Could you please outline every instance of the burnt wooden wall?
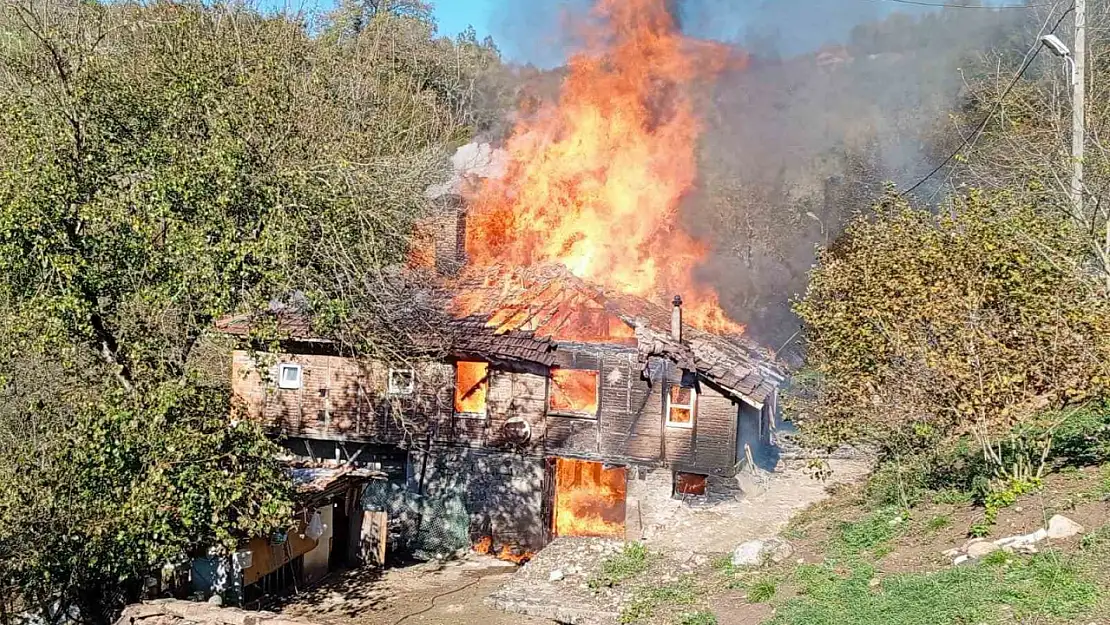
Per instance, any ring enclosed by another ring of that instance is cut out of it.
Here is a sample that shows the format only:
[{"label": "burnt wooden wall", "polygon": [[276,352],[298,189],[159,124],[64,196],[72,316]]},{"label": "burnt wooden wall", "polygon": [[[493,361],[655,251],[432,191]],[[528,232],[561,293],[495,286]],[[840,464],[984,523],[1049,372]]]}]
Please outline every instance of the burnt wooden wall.
[{"label": "burnt wooden wall", "polygon": [[[547,415],[546,408],[548,379],[542,371],[489,369],[486,418],[453,414],[454,368],[449,363],[428,363],[416,371],[416,394],[401,399],[387,396],[387,367],[372,363],[365,365],[338,356],[291,354],[267,355],[257,367],[249,351],[234,352],[232,390],[250,416],[287,435],[395,444],[458,446],[517,452],[537,456],[552,454],[626,462],[665,463],[683,470],[712,473],[730,469],[736,464],[738,404],[704,383],[698,389],[698,407],[693,428],[665,427],[664,394],[668,384],[680,381],[680,370],[667,360],[652,361],[652,383],[644,378],[634,350],[611,346],[582,345],[559,347],[557,367],[598,370],[600,387],[598,418]],[[303,384],[299,390],[280,390],[274,382],[280,361],[302,364]],[[531,437],[524,445],[507,434],[504,425],[511,419],[523,420],[530,425]]]}]

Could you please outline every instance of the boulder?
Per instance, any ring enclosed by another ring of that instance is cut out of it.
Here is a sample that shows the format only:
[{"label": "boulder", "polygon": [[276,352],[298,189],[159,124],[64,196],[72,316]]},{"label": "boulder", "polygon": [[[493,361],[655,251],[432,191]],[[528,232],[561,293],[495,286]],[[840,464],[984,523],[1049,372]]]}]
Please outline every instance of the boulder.
[{"label": "boulder", "polygon": [[1047,531],[1047,538],[1058,539],[1068,538],[1084,532],[1083,526],[1068,518],[1062,515],[1054,515],[1049,521]]},{"label": "boulder", "polygon": [[991,542],[982,541],[971,544],[968,548],[966,553],[971,558],[978,559],[1002,548],[998,545]]},{"label": "boulder", "polygon": [[769,562],[777,564],[787,561],[794,553],[794,548],[786,541],[778,537],[765,540],[751,540],[741,544],[733,551],[732,562],[734,566],[759,566]]},{"label": "boulder", "polygon": [[758,566],[763,563],[763,550],[765,546],[765,542],[757,539],[748,541],[740,545],[733,551],[732,558],[732,562],[733,566],[741,567]]}]

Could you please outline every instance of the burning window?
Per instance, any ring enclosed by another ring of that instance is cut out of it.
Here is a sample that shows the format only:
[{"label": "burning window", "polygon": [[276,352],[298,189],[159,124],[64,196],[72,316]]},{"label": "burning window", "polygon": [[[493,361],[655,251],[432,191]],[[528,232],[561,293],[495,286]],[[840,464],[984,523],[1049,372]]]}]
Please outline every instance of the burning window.
[{"label": "burning window", "polygon": [[692,428],[693,426],[696,408],[696,391],[691,385],[681,384],[672,384],[669,389],[666,402],[667,426],[671,427]]},{"label": "burning window", "polygon": [[706,492],[707,475],[681,472],[674,473],[674,494],[676,497],[691,496],[704,496]]},{"label": "burning window", "polygon": [[549,394],[549,412],[595,417],[598,410],[599,372],[591,370],[569,369],[554,368],[551,372],[551,382]]},{"label": "burning window", "polygon": [[458,361],[456,365],[456,384],[454,404],[456,413],[486,416],[486,399],[488,387],[488,363],[473,361]]}]

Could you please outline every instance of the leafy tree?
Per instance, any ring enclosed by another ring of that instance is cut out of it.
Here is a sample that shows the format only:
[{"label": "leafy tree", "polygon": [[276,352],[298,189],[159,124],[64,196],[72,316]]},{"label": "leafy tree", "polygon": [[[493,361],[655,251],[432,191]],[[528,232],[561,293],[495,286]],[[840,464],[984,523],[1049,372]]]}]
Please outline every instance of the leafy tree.
[{"label": "leafy tree", "polygon": [[[499,60],[491,44],[437,38],[423,2],[349,3],[313,22],[305,16],[264,15],[242,5],[180,1],[102,3],[77,0],[3,0],[0,4],[0,380],[0,614],[6,621],[25,608],[61,620],[76,606],[79,620],[101,623],[136,592],[143,573],[209,546],[226,549],[247,536],[264,534],[289,522],[290,484],[273,460],[278,449],[254,424],[233,422],[225,371],[200,373],[197,353],[212,344],[209,329],[216,318],[300,291],[320,321],[346,328],[357,322],[376,335],[367,344],[392,344],[386,317],[396,309],[381,288],[396,283],[393,267],[407,259],[410,228],[429,208],[423,189],[439,179],[443,155],[486,123],[472,109],[474,83]],[[416,292],[405,283],[396,292]]]},{"label": "leafy tree", "polygon": [[826,446],[861,438],[888,450],[915,443],[930,445],[955,435],[973,433],[986,444],[1042,412],[1103,394],[1107,381],[1107,325],[1110,321],[1110,308],[1103,289],[1083,260],[1065,252],[1084,236],[1071,225],[1009,195],[975,192],[955,199],[940,215],[914,209],[898,198],[889,198],[874,217],[858,217],[832,246],[821,253],[804,298],[795,308],[805,324],[809,375],[800,379],[806,388],[795,399],[802,430]]}]

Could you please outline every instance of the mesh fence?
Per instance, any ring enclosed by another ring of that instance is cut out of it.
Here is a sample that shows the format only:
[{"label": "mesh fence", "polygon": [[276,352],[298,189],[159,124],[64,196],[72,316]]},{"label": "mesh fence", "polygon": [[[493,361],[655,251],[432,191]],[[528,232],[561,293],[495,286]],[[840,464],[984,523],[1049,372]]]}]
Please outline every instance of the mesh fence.
[{"label": "mesh fence", "polygon": [[429,559],[450,554],[470,547],[469,525],[470,520],[463,497],[455,493],[448,493],[437,496],[421,495],[409,492],[397,485],[382,481],[370,483],[362,500],[366,510],[386,511],[391,521],[391,538],[397,547],[419,559]]}]

